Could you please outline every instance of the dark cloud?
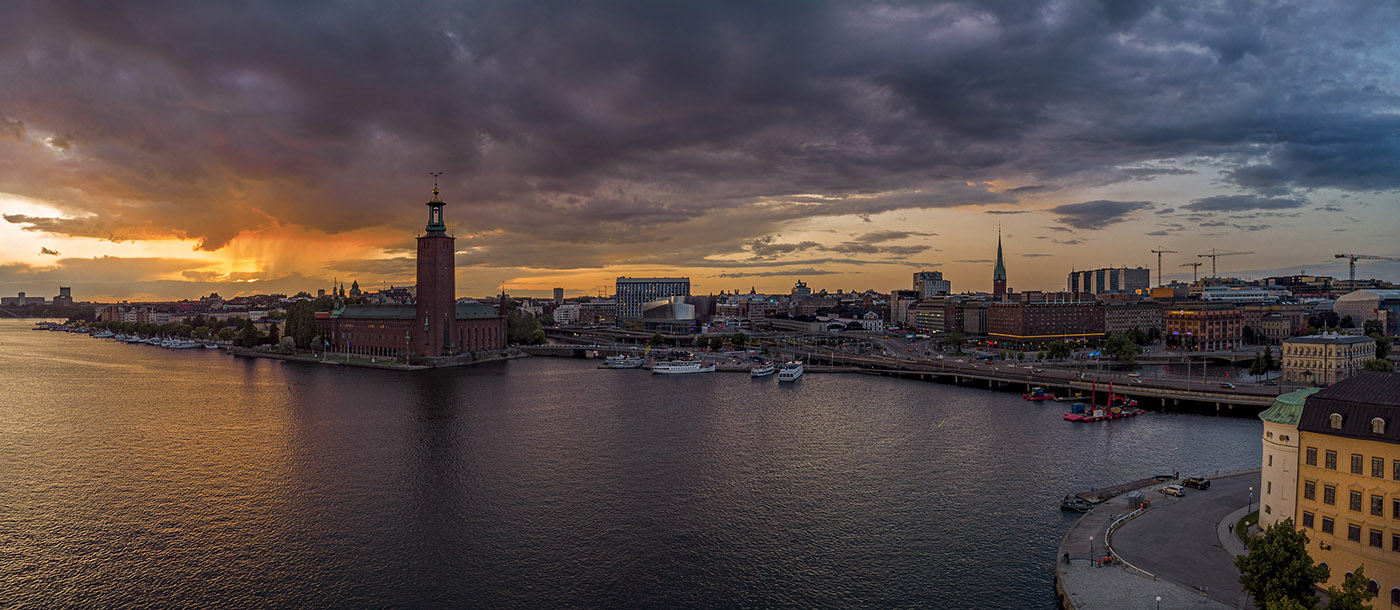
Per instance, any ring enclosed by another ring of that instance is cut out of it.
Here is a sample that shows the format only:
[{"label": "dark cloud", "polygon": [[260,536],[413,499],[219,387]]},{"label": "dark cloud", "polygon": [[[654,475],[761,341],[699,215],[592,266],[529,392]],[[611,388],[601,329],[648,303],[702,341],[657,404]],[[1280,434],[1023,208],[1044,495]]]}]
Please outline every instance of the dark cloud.
[{"label": "dark cloud", "polygon": [[1039,193],[1059,191],[1064,187],[1057,185],[1027,185],[1025,186],[1017,187],[1006,190],[1005,192],[1017,195],[1026,195]]},{"label": "dark cloud", "polygon": [[1236,212],[1246,210],[1273,210],[1299,208],[1308,204],[1303,199],[1261,197],[1250,195],[1229,195],[1225,196],[1215,196],[1194,200],[1189,204],[1182,206],[1182,208],[1199,212]]},{"label": "dark cloud", "polygon": [[988,210],[984,212],[988,214],[999,215],[1012,215],[1029,213],[1031,210]]},{"label": "dark cloud", "polygon": [[993,263],[996,261],[989,259],[960,259],[952,262],[959,263]]},{"label": "dark cloud", "polygon": [[1335,204],[1326,204],[1313,209],[1316,211],[1333,212],[1343,212],[1344,210],[1342,207]]},{"label": "dark cloud", "polygon": [[809,268],[791,269],[782,269],[769,271],[753,272],[726,272],[710,276],[719,278],[773,277],[788,276],[810,276],[829,275],[839,273],[831,270]]},{"label": "dark cloud", "polygon": [[60,256],[60,252],[50,249],[46,247],[41,247],[40,251],[40,255]]},{"label": "dark cloud", "polygon": [[1134,212],[1153,207],[1152,203],[1144,201],[1119,201],[1098,200],[1079,203],[1060,205],[1047,211],[1059,216],[1059,221],[1074,228],[1088,230],[1096,230],[1125,220]]},{"label": "dark cloud", "polygon": [[[407,233],[422,222],[405,213],[426,197],[426,171],[443,170],[450,223],[462,229],[499,231],[524,253],[566,268],[579,248],[593,261],[643,256],[616,244],[644,241],[683,253],[689,244],[725,241],[728,246],[781,232],[793,220],[844,215],[878,223],[878,214],[903,209],[1016,204],[1019,196],[1214,170],[1260,196],[1323,187],[1367,192],[1400,189],[1400,133],[1388,47],[1362,42],[1391,40],[1400,9],[1391,3],[1066,2],[1052,7],[1013,2],[721,3],[424,2],[400,11],[373,3],[94,3],[60,0],[7,5],[0,27],[0,175],[7,192],[52,203],[63,217],[19,219],[28,230],[118,240],[187,237],[216,250],[243,232],[300,224],[331,233],[371,227]],[[1060,221],[1083,229],[1111,225],[1124,215],[1075,212]],[[693,225],[714,214],[726,219],[699,233]],[[994,193],[1000,179],[1029,185]]]},{"label": "dark cloud", "polygon": [[1053,256],[1052,254],[1040,253],[1027,253],[1025,254],[1021,254],[1018,256],[1025,257],[1029,257],[1033,258],[1042,257],[1048,257]]}]

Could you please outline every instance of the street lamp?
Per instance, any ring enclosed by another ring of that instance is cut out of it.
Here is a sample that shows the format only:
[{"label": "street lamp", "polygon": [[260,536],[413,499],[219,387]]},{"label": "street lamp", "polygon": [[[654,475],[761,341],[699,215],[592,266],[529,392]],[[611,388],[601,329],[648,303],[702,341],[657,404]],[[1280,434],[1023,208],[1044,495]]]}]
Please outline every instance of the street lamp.
[{"label": "street lamp", "polygon": [[1156,609],[1160,610],[1160,606],[1161,596],[1156,596],[1155,601],[1156,599]]},{"label": "street lamp", "polygon": [[1252,512],[1252,494],[1253,488],[1252,486],[1248,488],[1249,490],[1249,497],[1247,505],[1247,514]]},{"label": "street lamp", "polygon": [[1093,545],[1094,537],[1090,535],[1089,539],[1090,547],[1090,558],[1091,562],[1096,566],[1098,565],[1095,559],[1094,547]]}]

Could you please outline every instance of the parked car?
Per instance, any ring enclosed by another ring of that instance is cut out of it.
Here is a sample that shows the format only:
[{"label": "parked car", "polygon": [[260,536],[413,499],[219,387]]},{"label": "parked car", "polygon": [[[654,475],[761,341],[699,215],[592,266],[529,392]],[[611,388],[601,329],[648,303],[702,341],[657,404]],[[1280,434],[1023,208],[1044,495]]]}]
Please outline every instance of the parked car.
[{"label": "parked car", "polygon": [[1173,480],[1177,478],[1175,474],[1169,473],[1164,474],[1157,474],[1152,476],[1155,480],[1162,481]]},{"label": "parked car", "polygon": [[1264,381],[1262,385],[1269,386],[1277,386],[1278,382],[1275,380],[1266,380],[1268,381]]},{"label": "parked car", "polygon": [[1132,377],[1129,381],[1135,384],[1139,384],[1143,383],[1141,379],[1136,377]]},{"label": "parked car", "polygon": [[1223,382],[1219,384],[1219,388],[1224,388],[1233,389],[1236,387],[1233,383],[1229,382]]},{"label": "parked car", "polygon": [[1182,497],[1184,496],[1184,488],[1179,485],[1171,485],[1162,487],[1159,491],[1164,494],[1173,496]]},{"label": "parked car", "polygon": [[1189,477],[1183,480],[1182,485],[1188,487],[1204,490],[1209,488],[1210,484],[1209,480],[1203,477]]}]

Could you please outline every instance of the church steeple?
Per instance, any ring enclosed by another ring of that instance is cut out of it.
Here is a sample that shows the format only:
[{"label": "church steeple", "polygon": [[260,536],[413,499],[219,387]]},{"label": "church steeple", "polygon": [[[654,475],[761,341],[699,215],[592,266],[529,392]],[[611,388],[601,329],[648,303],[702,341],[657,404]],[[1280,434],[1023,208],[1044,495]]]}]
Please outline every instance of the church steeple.
[{"label": "church steeple", "polygon": [[1001,232],[999,226],[998,231],[998,239],[996,263],[994,268],[993,279],[993,296],[996,301],[1004,301],[1007,296],[1007,290],[1006,286],[1007,282],[1002,247]]},{"label": "church steeple", "polygon": [[437,177],[441,175],[441,171],[432,173],[435,179],[432,200],[426,204],[430,207],[426,230],[428,234],[438,235],[445,234],[446,228],[443,216],[443,206],[446,204],[440,200],[440,193],[437,182]]},{"label": "church steeple", "polygon": [[1002,246],[1001,234],[1000,227],[998,230],[998,241],[996,261],[993,279],[1004,281],[1007,279],[1005,270]]}]

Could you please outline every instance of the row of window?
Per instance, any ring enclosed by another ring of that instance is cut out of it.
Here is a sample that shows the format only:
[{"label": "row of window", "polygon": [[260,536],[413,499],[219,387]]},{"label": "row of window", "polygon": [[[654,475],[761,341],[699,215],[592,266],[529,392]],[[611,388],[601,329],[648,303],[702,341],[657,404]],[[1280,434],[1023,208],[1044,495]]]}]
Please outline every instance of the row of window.
[{"label": "row of window", "polygon": [[[1384,531],[1375,529],[1369,529],[1367,542],[1370,547],[1377,548],[1383,548]],[[1350,541],[1361,543],[1362,526],[1357,524],[1348,524],[1346,538]],[[1321,519],[1321,526],[1319,531],[1326,534],[1334,534],[1335,522],[1332,518],[1324,516]],[[1313,513],[1305,511],[1302,514],[1302,526],[1313,530],[1316,518]],[[1390,551],[1400,552],[1400,533],[1391,533],[1390,538]]]},{"label": "row of window", "polygon": [[[1376,478],[1385,478],[1385,459],[1380,457],[1370,457],[1370,476]],[[1350,474],[1364,475],[1365,457],[1360,454],[1350,454]],[[1337,451],[1327,450],[1324,453],[1324,468],[1331,470],[1337,470]],[[1307,447],[1305,453],[1305,464],[1314,467],[1318,465],[1317,455],[1318,451],[1316,447]],[[1392,460],[1391,479],[1400,482],[1400,460]]]},{"label": "row of window", "polygon": [[[1385,497],[1381,495],[1370,494],[1369,513],[1374,516],[1384,516],[1384,505]],[[1349,501],[1348,506],[1350,510],[1360,512],[1363,508],[1363,492],[1356,490],[1349,490]],[[1328,505],[1336,505],[1336,485],[1323,485],[1322,503]],[[1303,497],[1308,500],[1316,501],[1316,481],[1305,481],[1303,488]],[[1400,497],[1392,498],[1392,511],[1391,518],[1400,520]]]}]

